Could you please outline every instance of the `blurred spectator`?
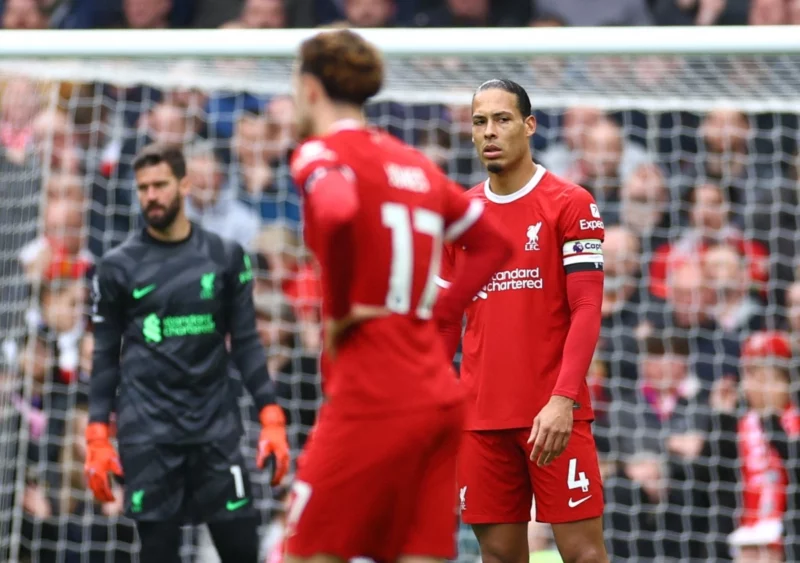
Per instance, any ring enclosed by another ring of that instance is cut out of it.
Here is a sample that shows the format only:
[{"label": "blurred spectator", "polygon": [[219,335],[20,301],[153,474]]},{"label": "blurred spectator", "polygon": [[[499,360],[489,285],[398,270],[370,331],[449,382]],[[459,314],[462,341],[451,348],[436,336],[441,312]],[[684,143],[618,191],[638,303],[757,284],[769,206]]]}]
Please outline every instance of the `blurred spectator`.
[{"label": "blurred spectator", "polygon": [[78,174],[81,168],[81,159],[77,149],[77,141],[75,137],[73,125],[65,112],[49,108],[39,112],[34,119],[32,127],[34,151],[40,163],[45,166],[49,166],[50,170],[70,174]]},{"label": "blurred spectator", "polygon": [[431,9],[419,13],[416,19],[418,25],[430,27],[482,27],[489,26],[512,27],[520,26],[531,19],[530,14],[530,5],[516,0],[499,0],[492,2],[488,0],[444,0],[441,7]]},{"label": "blurred spectator", "polygon": [[750,0],[750,10],[747,23],[751,25],[796,25],[800,24],[800,4],[795,0]]},{"label": "blurred spectator", "polygon": [[223,188],[224,177],[218,159],[209,145],[198,145],[187,151],[187,173],[191,188],[185,206],[187,217],[204,228],[224,238],[235,241],[247,250],[251,248],[259,230],[260,221],[257,215],[236,199],[231,191]]},{"label": "blurred spectator", "polygon": [[346,20],[349,25],[353,27],[389,27],[392,23],[396,9],[395,0],[345,0],[344,5]]},{"label": "blurred spectator", "polygon": [[743,259],[736,248],[729,245],[720,244],[709,249],[704,255],[704,269],[708,282],[715,292],[715,296],[713,317],[722,330],[733,333],[746,332],[762,329],[764,325],[763,306],[749,290],[750,278]]},{"label": "blurred spectator", "polygon": [[43,280],[50,280],[66,276],[77,278],[85,274],[92,263],[92,258],[85,246],[86,235],[83,205],[83,199],[75,200],[61,198],[48,201],[44,211],[44,235],[32,241],[20,250],[19,257],[29,281],[33,283]]},{"label": "blurred spectator", "polygon": [[631,230],[633,234],[639,238],[645,257],[651,256],[654,250],[667,241],[670,230],[670,195],[663,172],[660,167],[655,164],[641,164],[623,181],[620,206],[620,223]]},{"label": "blurred spectator", "polygon": [[286,27],[286,14],[283,0],[245,0],[239,17],[225,24],[224,27],[257,28],[281,28]]},{"label": "blurred spectator", "polygon": [[154,142],[172,144],[187,145],[199,141],[199,123],[195,116],[190,116],[185,106],[169,102],[159,102],[152,109],[140,115],[136,129],[126,131],[126,137],[123,141],[120,159],[115,178],[122,182],[130,182],[133,178],[133,172],[131,164],[137,152],[144,146]]},{"label": "blurred spectator", "polygon": [[225,23],[236,19],[241,13],[245,0],[227,0],[223,1],[215,0],[197,0],[191,26],[195,28],[203,28],[207,29],[220,27]]},{"label": "blurred spectator", "polygon": [[712,314],[715,295],[713,290],[707,283],[700,259],[685,261],[670,271],[670,275],[667,281],[668,295],[663,310],[655,309],[648,311],[647,318],[637,329],[638,334],[645,336],[666,330],[688,337],[691,348],[690,359],[693,371],[700,379],[705,387],[709,388],[713,381],[721,377],[738,375],[739,340],[737,335],[725,332],[717,324]]},{"label": "blurred spectator", "polygon": [[747,25],[748,5],[754,3],[748,0],[656,0],[652,3],[654,17],[656,25]]},{"label": "blurred spectator", "polygon": [[172,7],[172,0],[123,0],[124,13],[127,24],[130,28],[139,29],[165,28],[169,27],[169,14]]},{"label": "blurred spectator", "polygon": [[38,88],[33,82],[25,78],[13,78],[6,82],[0,100],[0,143],[4,147],[7,158],[18,163],[23,161],[33,140],[33,120],[41,105]]},{"label": "blurred spectator", "polygon": [[653,295],[663,298],[666,294],[665,282],[671,268],[684,261],[701,258],[708,248],[716,244],[728,244],[737,250],[744,259],[746,268],[749,273],[750,286],[763,290],[768,277],[767,248],[760,242],[746,239],[740,231],[729,222],[730,206],[719,186],[712,184],[702,184],[695,187],[690,196],[690,226],[682,229],[677,239],[658,248],[653,256],[650,268],[650,290]]},{"label": "blurred spectator", "polygon": [[[581,185],[589,183],[591,178],[605,175],[604,170],[611,176],[624,182],[640,165],[653,163],[644,148],[623,138],[618,126],[607,120],[599,109],[586,107],[575,107],[565,110],[563,118],[562,141],[549,145],[547,149],[539,154],[537,160],[551,171]],[[604,209],[604,220],[613,223],[607,216]],[[591,162],[587,162],[587,149],[590,154]]]},{"label": "blurred spectator", "polygon": [[321,289],[319,277],[314,267],[308,260],[296,234],[286,226],[274,224],[263,228],[257,242],[257,251],[265,256],[269,266],[269,276],[274,290],[281,291],[292,307],[299,324],[300,342],[304,349],[318,351],[321,345],[319,332],[321,297]]},{"label": "blurred spectator", "polygon": [[232,165],[229,171],[229,184],[242,200],[256,208],[264,221],[279,220],[287,222],[300,222],[299,201],[288,172],[288,153],[295,137],[294,108],[291,98],[287,96],[276,96],[268,103],[264,114],[258,111],[244,111],[237,121],[232,142]]},{"label": "blurred spectator", "polygon": [[789,286],[786,292],[786,304],[790,342],[792,346],[792,350],[796,352],[800,351],[800,282],[796,281]]},{"label": "blurred spectator", "polygon": [[630,230],[620,226],[607,228],[603,244],[604,264],[604,293],[602,305],[604,324],[608,323],[608,327],[617,326],[624,330],[630,330],[638,324],[638,315],[637,306],[640,300],[638,293],[638,280],[640,264],[640,249],[638,240]]},{"label": "blurred spectator", "polygon": [[[105,27],[117,27],[137,29],[179,28],[188,26],[192,18],[194,7],[194,0],[121,0],[121,9],[114,10],[113,8],[102,14],[103,18],[98,24]],[[116,7],[118,0],[112,0]]]},{"label": "blurred spectator", "polygon": [[664,337],[652,335],[641,340],[641,377],[636,388],[617,387],[610,407],[611,449],[619,455],[621,463],[620,472],[608,480],[609,501],[622,506],[608,514],[610,529],[619,530],[612,538],[612,552],[619,558],[639,557],[650,561],[665,553],[682,560],[705,557],[705,549],[697,535],[691,536],[689,542],[679,539],[681,531],[688,529],[705,529],[703,520],[689,511],[706,503],[699,490],[684,486],[692,473],[692,464],[701,452],[704,442],[702,437],[708,426],[708,412],[703,406],[707,400],[688,361],[691,343],[684,337]]},{"label": "blurred spectator", "polygon": [[3,19],[3,28],[8,29],[44,29],[48,27],[48,21],[36,0],[5,0],[4,4]]},{"label": "blurred spectator", "polygon": [[711,397],[711,404],[716,416],[716,427],[720,429],[720,462],[731,469],[728,479],[739,482],[741,493],[737,528],[728,538],[738,562],[761,561],[777,562],[797,560],[798,544],[791,540],[784,542],[785,533],[796,534],[800,526],[800,481],[800,450],[797,445],[800,437],[800,420],[796,392],[797,383],[788,363],[793,355],[787,335],[776,332],[756,332],[745,342],[742,356],[743,364],[741,388],[745,411],[737,416],[738,396],[735,381],[726,379],[718,382]]},{"label": "blurred spectator", "polygon": [[535,19],[547,19],[559,21],[568,26],[628,26],[651,25],[653,20],[646,0],[610,0],[600,3],[589,0],[532,0]]}]

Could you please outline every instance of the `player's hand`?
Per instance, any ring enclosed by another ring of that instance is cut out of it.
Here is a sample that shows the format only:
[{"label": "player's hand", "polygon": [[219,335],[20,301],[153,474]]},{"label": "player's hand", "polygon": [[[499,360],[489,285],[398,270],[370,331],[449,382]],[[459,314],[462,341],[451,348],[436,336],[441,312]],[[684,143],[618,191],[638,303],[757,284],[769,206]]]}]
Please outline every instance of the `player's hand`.
[{"label": "player's hand", "polygon": [[110,472],[122,477],[123,473],[117,452],[109,441],[109,425],[102,423],[95,422],[88,424],[85,435],[87,444],[87,450],[84,470],[87,483],[97,500],[104,503],[113,502],[115,498],[111,490]]},{"label": "player's hand", "polygon": [[388,309],[384,307],[360,305],[354,305],[348,315],[340,319],[328,319],[325,321],[324,336],[324,349],[326,353],[331,359],[335,358],[338,349],[350,330],[359,324],[365,321],[390,315],[391,313]]},{"label": "player's hand", "polygon": [[535,418],[530,436],[527,443],[533,445],[530,459],[535,462],[541,467],[549,464],[555,459],[566,449],[573,428],[573,411],[574,401],[568,398],[554,395]]},{"label": "player's hand", "polygon": [[259,439],[257,454],[257,467],[263,470],[269,457],[274,457],[274,467],[271,484],[276,487],[283,479],[288,472],[290,461],[290,454],[286,431],[285,415],[281,407],[273,404],[265,406],[262,410],[259,417],[261,422],[262,428]]}]

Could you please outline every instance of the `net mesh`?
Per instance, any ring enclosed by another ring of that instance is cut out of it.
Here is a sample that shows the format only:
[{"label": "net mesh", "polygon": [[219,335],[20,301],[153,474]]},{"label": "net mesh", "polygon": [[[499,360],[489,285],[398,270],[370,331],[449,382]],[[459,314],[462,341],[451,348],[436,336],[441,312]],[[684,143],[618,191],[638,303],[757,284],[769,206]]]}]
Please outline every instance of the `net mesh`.
[{"label": "net mesh", "polygon": [[[742,374],[741,343],[756,329],[786,329],[793,348],[800,325],[800,286],[796,286],[799,56],[633,57],[391,58],[388,85],[367,111],[370,121],[422,149],[466,188],[485,178],[471,142],[470,94],[483,80],[504,75],[522,83],[532,94],[538,125],[533,142],[536,161],[595,193],[608,231],[603,331],[589,378],[597,412],[595,427],[606,486],[606,539],[613,560],[731,560],[735,555],[785,544],[787,561],[797,560],[799,416],[784,404],[797,404],[797,373],[791,363],[787,387],[782,371]],[[91,342],[85,319],[86,275],[94,261],[140,224],[130,165],[137,150],[152,140],[184,143],[192,182],[189,215],[208,229],[240,241],[254,257],[259,331],[268,351],[281,402],[290,416],[290,438],[296,455],[320,404],[316,360],[320,345],[317,279],[300,242],[299,202],[285,165],[292,146],[292,107],[288,97],[290,61],[266,57],[255,60],[0,60],[0,320],[4,336],[0,405],[0,556],[1,560],[137,561],[135,533],[118,506],[94,504],[81,476]],[[266,554],[280,529],[280,501],[255,470]],[[207,556],[201,531],[186,529],[183,560]],[[242,443],[251,460],[257,427],[247,398],[241,400],[248,431]],[[470,531],[462,530],[460,559],[474,560],[478,548]],[[552,537],[531,526],[531,550],[552,550]]]}]

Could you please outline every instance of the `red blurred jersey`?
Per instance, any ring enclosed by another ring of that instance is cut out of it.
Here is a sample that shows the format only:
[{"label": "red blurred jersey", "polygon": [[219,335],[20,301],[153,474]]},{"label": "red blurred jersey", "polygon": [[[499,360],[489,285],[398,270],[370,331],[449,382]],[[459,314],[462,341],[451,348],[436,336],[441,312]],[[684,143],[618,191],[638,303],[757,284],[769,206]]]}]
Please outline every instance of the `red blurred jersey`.
[{"label": "red blurred jersey", "polygon": [[[344,125],[326,136],[308,140],[294,152],[291,173],[304,198],[314,190],[315,181],[331,170],[339,170],[354,179],[359,206],[353,225],[355,247],[351,250],[354,258],[348,306],[363,305],[388,308],[392,315],[363,323],[349,334],[333,361],[323,361],[323,383],[330,410],[362,417],[449,404],[464,398],[448,360],[435,322],[431,320],[444,241],[457,239],[479,219],[483,208],[469,198],[421,153],[381,131]],[[317,255],[321,249],[311,214],[304,208],[304,238],[309,249]],[[333,308],[330,273],[322,270],[323,316]]]},{"label": "red blurred jersey", "polygon": [[[518,243],[511,258],[476,297],[466,312],[467,323],[462,342],[461,379],[467,391],[469,408],[466,430],[492,430],[528,427],[550,398],[560,371],[565,341],[570,325],[570,308],[566,292],[566,277],[570,272],[601,269],[603,261],[601,244],[604,237],[604,225],[595,201],[589,192],[550,173],[539,165],[530,183],[514,194],[502,196],[490,192],[488,180],[468,191],[468,195],[484,202],[488,214],[507,229],[506,234]],[[448,244],[443,261],[441,284],[447,285],[456,265],[465,256],[462,248]],[[581,386],[574,414],[574,420],[593,420],[593,414],[588,387],[585,381]]]}]

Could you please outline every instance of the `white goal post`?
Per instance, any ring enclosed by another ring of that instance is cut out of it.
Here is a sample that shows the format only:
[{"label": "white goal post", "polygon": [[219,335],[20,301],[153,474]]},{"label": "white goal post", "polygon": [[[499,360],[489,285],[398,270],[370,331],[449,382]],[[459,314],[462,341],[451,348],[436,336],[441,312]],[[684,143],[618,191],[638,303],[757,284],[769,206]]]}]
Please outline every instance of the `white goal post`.
[{"label": "white goal post", "polygon": [[[320,30],[49,30],[0,32],[0,536],[0,560],[24,562],[35,554],[137,561],[130,523],[113,511],[104,515],[80,481],[80,425],[85,413],[84,319],[70,314],[69,291],[83,291],[82,264],[90,264],[137,226],[139,214],[130,166],[133,153],[152,139],[182,142],[194,159],[213,154],[216,174],[193,176],[200,185],[215,181],[221,194],[196,219],[248,243],[266,281],[257,287],[260,328],[290,421],[290,438],[296,451],[303,442],[319,402],[314,309],[300,242],[298,198],[287,171],[291,127],[291,71],[300,42]],[[674,558],[722,561],[741,513],[734,502],[741,485],[722,479],[719,468],[734,469],[737,463],[716,440],[737,438],[715,427],[698,430],[709,444],[681,480],[664,475],[667,455],[645,453],[667,438],[638,407],[626,402],[639,390],[644,352],[629,346],[645,329],[660,330],[650,316],[664,300],[648,269],[661,243],[691,244],[694,199],[687,194],[696,185],[713,184],[731,200],[724,229],[746,239],[738,271],[749,270],[752,244],[763,250],[763,269],[748,280],[741,308],[724,309],[716,300],[709,310],[722,328],[706,334],[693,326],[689,338],[707,338],[710,348],[692,349],[684,367],[687,383],[698,375],[705,393],[740,360],[722,344],[746,339],[753,327],[740,324],[739,314],[754,314],[766,329],[793,327],[792,305],[800,312],[800,287],[793,286],[800,241],[796,223],[800,167],[800,26],[763,27],[358,29],[383,52],[387,70],[384,88],[367,109],[369,120],[428,153],[465,188],[485,178],[471,142],[469,105],[476,86],[491,78],[511,78],[527,88],[538,120],[533,157],[555,172],[589,184],[582,152],[565,140],[565,112],[576,108],[580,128],[609,115],[617,128],[620,149],[601,148],[595,167],[614,160],[614,190],[639,189],[644,199],[626,210],[599,201],[607,225],[622,224],[637,236],[638,252],[618,260],[635,266],[626,274],[609,266],[608,287],[620,288],[636,277],[638,323],[609,319],[592,373],[614,387],[599,401],[596,428],[609,490],[606,535],[615,560]],[[262,474],[254,473],[259,509],[269,518],[278,507]],[[724,111],[720,149],[710,149],[708,115]],[[257,426],[244,399],[247,459],[251,463]],[[465,528],[461,536],[461,558],[475,561],[474,537]],[[624,472],[628,462],[650,470],[646,487]],[[239,206],[234,224],[217,221],[223,202]],[[705,395],[686,416],[714,415]],[[699,173],[712,151],[721,163],[716,173]],[[800,455],[795,441],[785,464],[797,472]],[[800,528],[785,527],[784,534],[800,546]],[[275,545],[276,519],[265,532],[265,544]],[[800,507],[789,502],[790,518],[800,522]],[[80,210],[76,228],[67,217],[76,204]],[[186,558],[195,542],[187,531]],[[644,225],[655,212],[661,223]],[[42,363],[25,359],[30,349]],[[654,180],[661,192],[647,192]],[[798,303],[788,302],[796,288]]]}]

